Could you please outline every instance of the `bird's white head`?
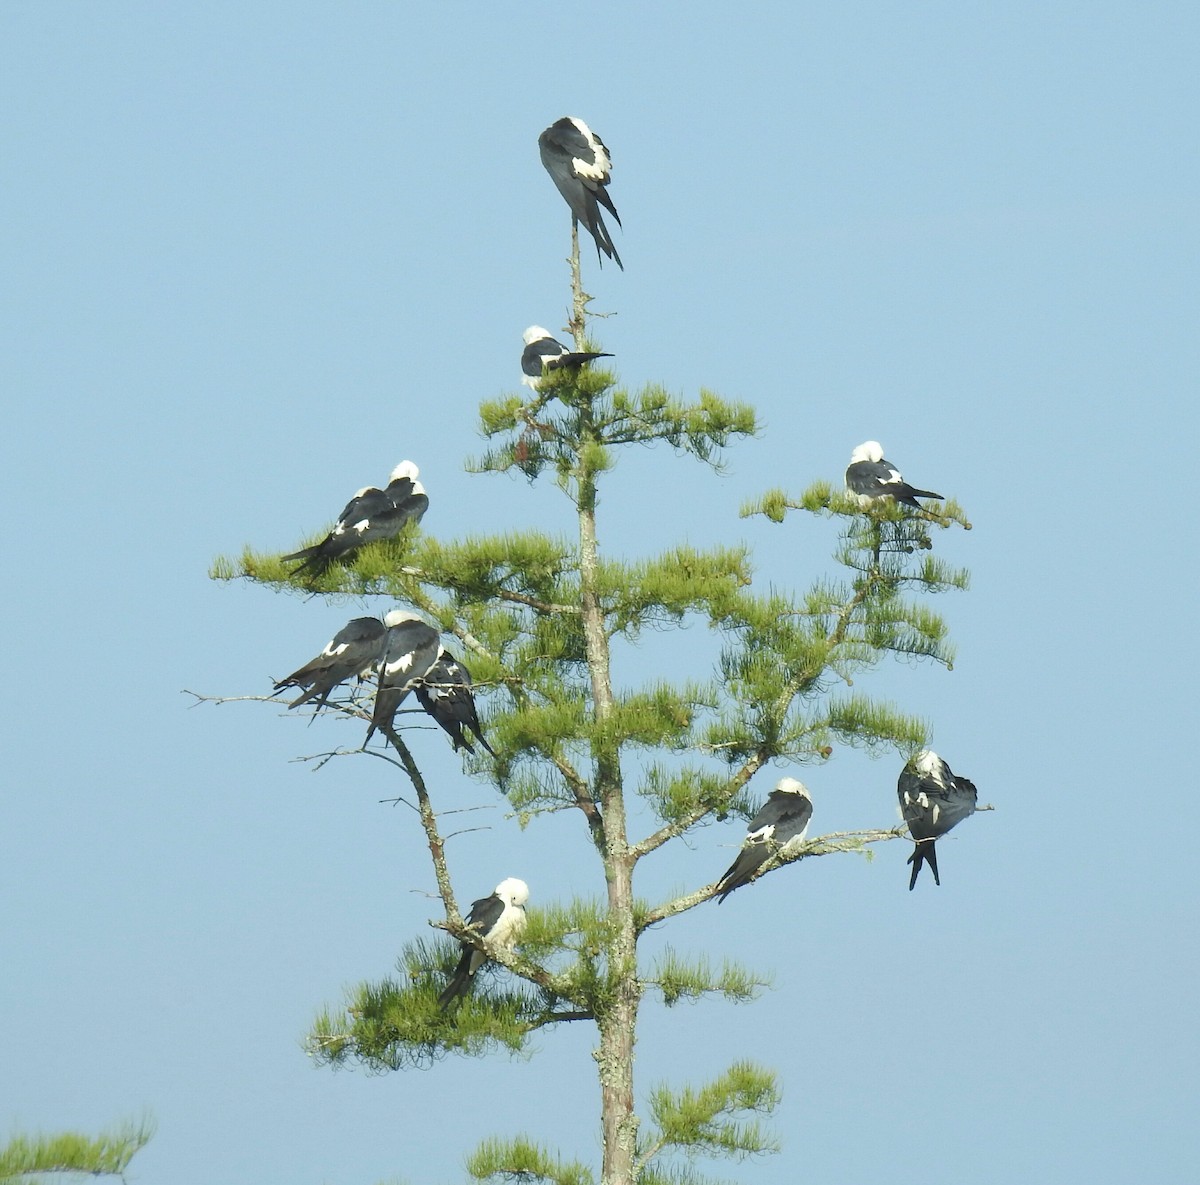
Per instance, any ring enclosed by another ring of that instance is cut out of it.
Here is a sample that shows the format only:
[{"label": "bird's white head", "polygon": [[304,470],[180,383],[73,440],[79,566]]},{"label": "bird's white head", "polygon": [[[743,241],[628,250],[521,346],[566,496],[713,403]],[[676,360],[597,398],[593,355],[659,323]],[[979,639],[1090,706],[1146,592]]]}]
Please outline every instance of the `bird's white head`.
[{"label": "bird's white head", "polygon": [[553,336],[547,329],[537,325],[532,325],[525,330],[522,336],[525,344],[529,345],[541,340],[549,338]]},{"label": "bird's white head", "polygon": [[416,464],[409,460],[404,460],[397,465],[392,471],[389,476],[389,481],[395,481],[403,478],[407,478],[415,480],[419,475],[419,470]]},{"label": "bird's white head", "polygon": [[423,619],[418,615],[410,611],[394,609],[390,611],[385,615],[383,620],[386,627],[392,628],[409,621],[420,621]]},{"label": "bird's white head", "polygon": [[524,905],[529,897],[529,888],[525,882],[517,878],[507,878],[495,887],[494,895],[506,904],[519,907]]},{"label": "bird's white head", "polygon": [[933,776],[939,772],[942,762],[938,754],[931,750],[921,750],[913,760],[914,769],[922,775]]},{"label": "bird's white head", "polygon": [[798,780],[790,777],[784,777],[777,783],[776,790],[778,792],[801,795],[806,798],[811,798],[810,794],[806,786]]},{"label": "bird's white head", "polygon": [[870,440],[861,444],[854,449],[851,455],[850,463],[868,462],[877,463],[883,459],[884,453],[882,445],[878,441]]}]

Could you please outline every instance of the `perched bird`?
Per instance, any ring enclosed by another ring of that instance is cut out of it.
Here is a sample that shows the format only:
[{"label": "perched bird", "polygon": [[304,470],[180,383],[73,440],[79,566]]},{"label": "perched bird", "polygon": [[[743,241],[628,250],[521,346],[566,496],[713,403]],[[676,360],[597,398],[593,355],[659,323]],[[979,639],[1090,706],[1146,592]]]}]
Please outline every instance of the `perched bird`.
[{"label": "perched bird", "polygon": [[854,448],[845,475],[846,488],[857,496],[860,506],[866,507],[879,498],[892,497],[896,502],[918,509],[922,509],[916,498],[942,499],[940,494],[915,488],[904,481],[899,471],[884,458],[882,446],[877,441],[867,441]]},{"label": "perched bird", "polygon": [[408,522],[419,522],[427,509],[429,500],[422,485],[417,479],[419,471],[415,463],[405,460],[392,471],[386,488],[365,487],[354,495],[340,514],[334,528],[320,543],[283,557],[284,561],[302,560],[292,574],[297,575],[307,570],[318,576],[326,571],[334,561],[369,542],[396,537]]},{"label": "perched bird", "polygon": [[455,752],[462,748],[473,754],[474,749],[463,733],[464,726],[471,731],[489,754],[495,756],[480,727],[471,688],[471,678],[468,669],[443,648],[439,653],[436,661],[415,689],[417,697],[424,709],[452,739]]},{"label": "perched bird", "polygon": [[913,866],[908,890],[913,890],[922,864],[928,863],[936,884],[940,886],[935,847],[935,841],[976,811],[977,791],[975,785],[965,777],[954,775],[949,766],[934,751],[924,750],[907,763],[899,776],[897,787],[901,813],[915,842],[915,849],[907,862]]},{"label": "perched bird", "polygon": [[[525,904],[529,897],[529,887],[520,879],[508,878],[499,883],[491,895],[474,902],[466,920],[468,926],[500,948],[512,951],[526,923]],[[486,954],[471,942],[461,941],[461,957],[448,983],[438,998],[438,1005],[443,1010],[455,999],[465,995],[469,991],[476,973],[487,960]]]},{"label": "perched bird", "polygon": [[385,615],[384,622],[387,629],[382,645],[379,663],[378,683],[371,723],[364,746],[378,729],[391,729],[397,709],[410,691],[429,671],[436,661],[440,647],[440,633],[415,614],[401,610],[394,610]]},{"label": "perched bird", "polygon": [[779,851],[793,849],[803,842],[812,813],[812,803],[808,789],[796,779],[784,777],[752,820],[738,857],[717,883],[718,904],[736,889],[748,883],[760,867]]},{"label": "perched bird", "polygon": [[623,270],[623,266],[599,209],[600,204],[610,212],[619,226],[621,220],[607,192],[612,167],[611,159],[603,142],[581,119],[564,116],[544,130],[538,138],[541,161],[571,210],[574,221],[583,224],[595,241],[600,264],[605,254]]},{"label": "perched bird", "polygon": [[552,336],[544,327],[534,325],[525,330],[523,336],[525,344],[521,360],[523,374],[522,383],[535,391],[539,388],[545,372],[566,367],[578,367],[599,357],[612,357],[611,353],[599,352],[581,352],[571,351]]},{"label": "perched bird", "polygon": [[314,659],[274,685],[274,692],[278,693],[286,688],[303,688],[305,692],[287,706],[293,708],[317,698],[316,710],[324,706],[334,688],[354,676],[364,679],[372,673],[381,656],[386,627],[380,620],[370,617],[354,618],[334,636]]}]

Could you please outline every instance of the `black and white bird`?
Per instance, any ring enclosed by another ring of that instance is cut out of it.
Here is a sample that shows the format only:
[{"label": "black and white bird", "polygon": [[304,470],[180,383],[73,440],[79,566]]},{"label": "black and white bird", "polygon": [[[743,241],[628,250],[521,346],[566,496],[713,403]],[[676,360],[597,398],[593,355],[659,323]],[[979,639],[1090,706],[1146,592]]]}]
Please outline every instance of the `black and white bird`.
[{"label": "black and white bird", "polygon": [[455,752],[464,747],[469,753],[474,753],[473,746],[464,734],[464,726],[470,730],[486,751],[494,757],[495,753],[484,737],[478,718],[472,692],[471,676],[468,669],[443,648],[436,661],[415,689],[417,697],[424,709],[451,738]]},{"label": "black and white bird", "polygon": [[440,633],[416,614],[402,610],[393,610],[385,616],[384,623],[387,628],[380,652],[377,688],[371,723],[364,746],[378,729],[391,729],[397,710],[410,691],[425,677],[436,662],[440,648]]},{"label": "black and white bird", "polygon": [[906,482],[898,470],[884,458],[882,446],[876,441],[867,441],[854,448],[845,475],[845,487],[858,498],[860,506],[866,507],[878,499],[890,497],[899,503],[921,510],[917,498],[942,499],[940,494],[916,488]]},{"label": "black and white bird", "polygon": [[601,205],[610,212],[619,226],[622,222],[606,189],[611,179],[611,159],[604,143],[582,120],[574,117],[562,117],[544,130],[538,139],[541,161],[571,210],[574,220],[584,225],[595,241],[600,262],[606,254],[623,270],[623,266],[599,209]]},{"label": "black and white bird", "polygon": [[940,886],[935,847],[935,840],[944,835],[965,818],[976,812],[977,792],[975,785],[965,777],[954,775],[947,763],[932,751],[926,750],[919,753],[905,766],[898,779],[898,795],[901,813],[915,842],[915,849],[907,862],[913,865],[909,886],[910,891],[914,888],[921,867],[928,862],[936,884]]},{"label": "black and white bird", "polygon": [[275,694],[287,688],[303,688],[304,693],[287,705],[291,709],[315,699],[318,712],[327,702],[330,694],[338,685],[356,676],[361,680],[372,674],[381,656],[386,627],[379,619],[370,617],[354,618],[335,635],[315,658],[274,685]]},{"label": "black and white bird", "polygon": [[566,367],[578,367],[597,358],[614,356],[604,352],[572,351],[553,337],[547,329],[534,325],[524,331],[523,338],[525,345],[521,360],[523,374],[522,383],[535,391],[539,388],[545,372]]},{"label": "black and white bird", "polygon": [[[518,940],[526,924],[525,904],[529,897],[529,889],[525,882],[516,878],[507,878],[498,884],[492,894],[474,902],[466,919],[466,924],[497,947],[511,951]],[[452,1002],[468,992],[478,971],[487,960],[485,953],[471,942],[461,941],[461,957],[448,983],[438,998],[438,1006],[444,1010]]]},{"label": "black and white bird", "polygon": [[284,561],[302,560],[292,574],[310,571],[315,575],[323,574],[337,559],[370,542],[393,538],[410,522],[419,522],[428,507],[429,501],[423,486],[418,480],[419,470],[413,462],[405,460],[393,469],[386,488],[366,487],[357,491],[340,514],[332,531],[319,543],[282,557]]},{"label": "black and white bird", "polygon": [[784,776],[752,820],[738,857],[717,883],[718,904],[736,889],[748,883],[761,866],[781,850],[791,851],[803,842],[812,813],[811,797],[806,787],[794,778]]}]

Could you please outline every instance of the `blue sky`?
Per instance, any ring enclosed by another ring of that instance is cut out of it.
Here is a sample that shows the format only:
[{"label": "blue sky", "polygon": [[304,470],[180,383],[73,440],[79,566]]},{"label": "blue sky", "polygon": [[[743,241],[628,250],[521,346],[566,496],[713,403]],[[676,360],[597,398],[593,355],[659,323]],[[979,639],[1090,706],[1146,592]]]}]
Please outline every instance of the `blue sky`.
[{"label": "blue sky", "polygon": [[[638,1051],[639,1084],[699,1082],[748,1055],[780,1070],[782,1155],[731,1170],[745,1183],[826,1182],[1191,1182],[1197,1179],[1195,980],[1195,529],[1177,448],[1196,436],[1198,183],[1194,6],[1181,4],[544,5],[64,4],[0,5],[0,363],[9,416],[2,479],[10,527],[4,812],[0,833],[1,1128],[95,1128],[149,1110],[159,1133],[135,1164],[136,1181],[451,1182],[480,1138],[520,1130],[595,1162],[598,1106],[587,1032],[548,1035],[531,1061],[459,1061],[385,1078],[312,1070],[300,1046],[315,1011],[357,980],[381,976],[436,910],[419,832],[383,762],[347,758],[314,774],[292,760],[348,739],[333,721],[306,726],[257,704],[190,709],[182,689],[249,695],[302,662],[356,611],[206,580],[214,554],[293,546],[404,456],[418,459],[433,502],[424,526],[438,535],[571,523],[554,490],[468,473],[478,402],[516,388],[523,327],[564,322],[568,215],[537,160],[536,134],[560,114],[582,115],[612,148],[624,272],[587,268],[603,341],[628,385],[657,380],[688,396],[704,385],[758,406],[766,430],[731,452],[725,478],[659,449],[623,457],[603,498],[600,542],[615,555],[642,556],[676,541],[751,544],[762,581],[801,588],[830,569],[827,525],[739,520],[737,506],[766,487],[838,478],[855,443],[876,437],[914,482],[958,497],[976,526],[938,539],[943,555],[972,569],[973,590],[939,600],[960,650],[954,672],[892,664],[865,684],[932,719],[936,747],[996,805],[941,844],[942,887],[907,892],[903,848],[805,863],[665,928],[653,941],[737,958],[774,976],[775,989],[754,1006],[646,1007]],[[540,901],[601,888],[579,820],[555,817],[521,832],[494,793],[464,777],[442,736],[418,732],[413,746],[444,803],[479,808],[450,858],[463,899],[520,874]],[[805,769],[820,829],[891,824],[897,762],[840,749],[825,767]],[[662,852],[638,873],[649,898],[712,880],[742,834],[732,823]],[[618,677],[631,681],[705,653],[712,640],[697,628],[618,655]]]}]

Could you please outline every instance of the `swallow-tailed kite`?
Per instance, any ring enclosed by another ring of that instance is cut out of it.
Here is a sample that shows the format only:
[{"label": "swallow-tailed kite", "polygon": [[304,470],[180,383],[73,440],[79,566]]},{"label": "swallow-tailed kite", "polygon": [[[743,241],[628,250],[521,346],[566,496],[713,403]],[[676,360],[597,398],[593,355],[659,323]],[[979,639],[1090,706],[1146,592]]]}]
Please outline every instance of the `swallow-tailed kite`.
[{"label": "swallow-tailed kite", "polygon": [[363,617],[354,619],[342,628],[314,659],[274,685],[274,691],[279,692],[289,687],[307,689],[287,706],[293,708],[317,698],[317,711],[325,705],[332,690],[353,676],[364,678],[372,673],[381,656],[386,627],[377,618]]},{"label": "swallow-tailed kite", "polygon": [[976,811],[977,789],[966,777],[954,775],[949,766],[934,751],[924,750],[905,766],[898,779],[898,794],[901,812],[915,842],[915,849],[907,862],[913,865],[908,889],[913,890],[922,864],[928,863],[936,883],[940,885],[934,841]]},{"label": "swallow-tailed kite", "polygon": [[599,258],[602,266],[602,253],[609,256],[623,271],[623,266],[597,204],[603,205],[620,225],[620,218],[607,192],[612,167],[611,159],[603,142],[581,119],[563,116],[542,132],[538,139],[541,161],[569,206],[575,221],[583,224],[595,241]]},{"label": "swallow-tailed kite", "polygon": [[803,842],[812,813],[812,802],[807,788],[796,779],[784,777],[752,820],[738,857],[717,883],[718,904],[736,889],[748,883],[761,866],[782,849],[792,850]]},{"label": "swallow-tailed kite", "polygon": [[578,367],[597,358],[614,356],[604,352],[583,352],[571,351],[551,335],[548,330],[536,325],[528,328],[523,335],[525,346],[522,354],[521,365],[523,373],[522,384],[536,391],[539,387],[545,372],[566,367]]},{"label": "swallow-tailed kite", "polygon": [[455,752],[462,748],[473,754],[474,749],[464,734],[464,726],[471,731],[489,754],[495,756],[480,727],[471,688],[470,672],[446,650],[442,648],[435,663],[414,690],[424,709],[452,739]]},{"label": "swallow-tailed kite", "polygon": [[427,509],[429,500],[422,485],[417,479],[420,470],[410,461],[404,461],[393,470],[386,488],[367,487],[358,491],[342,511],[333,529],[320,543],[283,557],[283,561],[302,560],[293,575],[310,570],[316,575],[325,572],[335,560],[369,542],[396,537],[408,522],[419,522]]},{"label": "swallow-tailed kite", "polygon": [[391,729],[396,711],[408,694],[436,662],[440,647],[440,633],[414,613],[393,609],[384,619],[387,630],[381,649],[377,690],[371,724],[364,745],[369,742],[376,729]]},{"label": "swallow-tailed kite", "polygon": [[[467,925],[501,949],[512,950],[526,924],[525,904],[529,896],[528,886],[520,879],[508,878],[499,883],[491,895],[474,902],[466,920]],[[445,1009],[452,1001],[468,992],[479,969],[487,960],[486,954],[471,942],[461,941],[461,956],[453,974],[438,999],[439,1008]]]},{"label": "swallow-tailed kite", "polygon": [[942,499],[940,494],[915,488],[904,481],[899,471],[888,461],[884,459],[882,446],[877,441],[867,441],[854,448],[845,476],[845,483],[848,490],[857,496],[860,505],[866,507],[879,498],[892,497],[896,502],[918,509],[922,509],[916,498]]}]

